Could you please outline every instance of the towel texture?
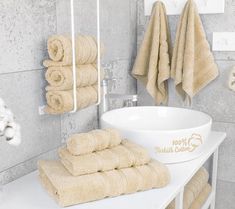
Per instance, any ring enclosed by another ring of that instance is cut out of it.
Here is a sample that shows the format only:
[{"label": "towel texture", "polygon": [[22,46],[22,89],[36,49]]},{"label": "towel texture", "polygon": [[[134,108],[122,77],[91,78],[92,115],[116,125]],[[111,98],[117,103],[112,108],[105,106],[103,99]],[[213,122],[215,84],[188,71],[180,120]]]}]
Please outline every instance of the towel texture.
[{"label": "towel texture", "polygon": [[[72,44],[70,36],[54,35],[48,39],[47,45],[49,56],[51,60],[45,60],[43,63],[45,67],[56,66],[71,66],[72,64]],[[97,44],[95,38],[91,36],[86,36],[80,35],[78,36],[77,36],[75,41],[76,59],[76,64],[80,65],[87,64],[95,63],[97,59]]]},{"label": "towel texture", "polygon": [[165,7],[163,3],[157,0],[153,7],[151,16],[149,24],[142,43],[139,50],[132,72],[132,74],[135,78],[139,80],[145,85],[147,90],[151,96],[155,99],[156,104],[166,104],[168,100],[167,80],[169,79],[170,75],[170,56],[171,44],[169,28],[166,14]]},{"label": "towel texture", "polygon": [[204,204],[208,198],[212,190],[211,186],[208,183],[203,189],[199,195],[195,200],[190,207],[190,209],[201,209]]},{"label": "towel texture", "polygon": [[151,162],[147,165],[135,167],[96,173],[88,175],[76,176],[71,176],[69,172],[65,169],[61,163],[57,161],[40,161],[38,165],[39,169],[40,177],[42,183],[46,189],[57,201],[61,206],[68,206],[87,202],[102,199],[106,197],[112,197],[135,192],[142,191],[154,188],[158,188],[166,186],[169,182],[170,178],[168,169],[163,165],[156,161]]},{"label": "towel texture", "polygon": [[[192,204],[200,194],[206,186],[209,179],[209,175],[207,171],[203,166],[193,177],[185,187],[184,194],[183,209],[189,209]],[[174,209],[175,207],[175,201],[172,201],[167,208],[168,209]]]},{"label": "towel texture", "polygon": [[[46,94],[47,105],[48,105],[45,109],[46,112],[50,114],[59,114],[68,112],[72,110],[73,108],[73,93],[72,89],[67,91],[48,91]],[[77,108],[80,109],[84,108],[96,103],[98,98],[97,91],[97,86],[86,86],[88,87],[77,88]]]},{"label": "towel texture", "polygon": [[197,10],[196,5],[193,0],[189,0],[186,4],[180,19],[179,24],[177,29],[176,38],[173,54],[171,68],[171,76],[174,80],[177,92],[181,95],[184,100],[189,99],[191,100],[198,92],[218,76],[218,69],[211,52],[210,47],[206,39],[206,37],[200,17]]},{"label": "towel texture", "polygon": [[105,171],[130,167],[144,165],[150,161],[150,157],[146,149],[145,149],[140,146],[124,140],[121,145],[108,149],[84,155],[76,156],[72,155],[65,147],[59,150],[59,155],[62,163],[65,167],[71,174],[75,176],[93,173],[100,171]]},{"label": "towel texture", "polygon": [[[66,66],[64,67],[49,67],[46,72],[45,76],[47,81],[50,85],[46,87],[47,92],[48,91],[72,90],[73,86],[73,74],[72,67],[70,66]],[[95,65],[90,64],[88,65],[81,65],[77,66],[76,72],[77,76],[77,88],[81,87],[90,86],[96,84],[98,79],[98,75],[97,70]]]},{"label": "towel texture", "polygon": [[113,129],[106,129],[102,130],[96,129],[98,130],[94,130],[87,133],[73,134],[75,135],[70,136],[67,142],[67,148],[70,153],[74,155],[79,155],[88,154],[93,152],[102,150],[116,146],[120,144],[122,140],[122,138],[117,130]]}]

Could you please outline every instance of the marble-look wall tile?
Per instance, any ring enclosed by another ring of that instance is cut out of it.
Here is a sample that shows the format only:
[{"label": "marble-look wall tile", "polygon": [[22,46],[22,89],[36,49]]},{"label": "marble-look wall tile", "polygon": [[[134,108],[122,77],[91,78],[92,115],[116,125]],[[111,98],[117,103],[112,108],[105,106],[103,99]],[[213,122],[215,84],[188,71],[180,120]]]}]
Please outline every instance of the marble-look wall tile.
[{"label": "marble-look wall tile", "polygon": [[1,47],[0,50],[0,54],[5,56],[0,56],[0,66],[1,70],[0,73],[6,73],[24,71],[29,71],[33,69],[37,69],[42,68],[42,60],[47,57],[46,48],[46,40],[48,35],[52,34],[56,32],[56,11],[55,0],[45,1],[47,0],[30,1],[32,0],[20,0],[16,1],[12,0],[2,0],[0,3],[0,32],[1,36],[0,43]]},{"label": "marble-look wall tile", "polygon": [[235,93],[228,88],[228,81],[231,68],[235,65],[235,62],[221,61],[217,61],[219,67],[220,73],[219,77],[202,90],[200,93],[193,98],[193,108],[199,110],[203,111],[209,114],[213,117],[214,121],[225,122],[234,122],[235,124],[235,108],[231,105],[234,103],[235,99]]},{"label": "marble-look wall tile", "polygon": [[57,147],[61,144],[60,133],[60,116],[54,116],[46,115],[40,116],[38,113],[38,108],[42,101],[43,95],[43,89],[45,85],[43,76],[44,72],[43,70],[38,70],[36,71],[29,71],[17,73],[5,74],[0,75],[0,94],[8,106],[14,113],[17,121],[21,125],[22,139],[21,145],[17,147],[10,146],[1,137],[0,144],[0,151],[1,155],[0,160],[0,172],[40,154],[48,151]]},{"label": "marble-look wall tile", "polygon": [[218,173],[218,177],[220,180],[234,182],[235,184],[235,142],[234,138],[235,134],[235,124],[233,123],[226,123],[214,122],[213,125],[213,130],[225,132],[227,133],[227,137],[226,139],[220,147],[219,152],[219,162]]},{"label": "marble-look wall tile", "polygon": [[12,167],[2,172],[0,172],[0,184],[6,184],[18,178],[36,170],[37,168],[37,162],[40,160],[54,160],[58,159],[57,147],[56,149],[50,150],[50,151],[37,156],[27,160],[28,161],[23,162]]},{"label": "marble-look wall tile", "polygon": [[224,181],[218,180],[217,185],[216,205],[215,209],[233,209],[235,208],[234,204],[235,190],[235,183]]},{"label": "marble-look wall tile", "polygon": [[97,112],[97,108],[96,106],[92,106],[85,109],[81,110],[76,113],[72,114],[68,114],[62,115],[61,120],[61,138],[63,142],[67,142],[66,141],[70,135],[77,133],[89,131],[98,127]]}]

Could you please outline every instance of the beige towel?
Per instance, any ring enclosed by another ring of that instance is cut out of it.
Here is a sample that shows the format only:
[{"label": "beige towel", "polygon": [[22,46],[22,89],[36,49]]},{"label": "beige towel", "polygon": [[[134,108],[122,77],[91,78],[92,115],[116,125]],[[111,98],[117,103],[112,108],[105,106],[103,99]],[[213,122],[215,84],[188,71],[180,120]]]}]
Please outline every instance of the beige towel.
[{"label": "beige towel", "polygon": [[122,140],[122,138],[117,130],[113,129],[108,129],[100,130],[96,129],[98,130],[94,130],[87,133],[73,134],[75,135],[70,136],[67,142],[67,148],[70,153],[74,155],[79,155],[88,154],[93,152],[102,150],[116,146],[120,144]]},{"label": "beige towel", "polygon": [[[71,66],[72,64],[72,46],[71,37],[67,36],[57,35],[52,35],[48,40],[47,44],[49,56],[51,60],[45,60],[43,63],[45,67],[56,66]],[[80,65],[87,64],[91,64],[96,62],[97,58],[97,44],[95,39],[91,36],[86,36],[81,35],[77,36],[75,41],[76,57],[76,64]]]},{"label": "beige towel", "polygon": [[170,176],[167,167],[156,161],[151,162],[147,165],[136,167],[110,171],[104,172],[99,172],[92,174],[73,177],[63,166],[60,162],[56,161],[40,161],[38,165],[39,169],[40,177],[42,183],[46,190],[56,199],[60,206],[68,206],[87,202],[102,199],[106,197],[113,197],[125,194],[133,193],[138,191],[142,191],[154,188],[158,188],[166,186],[170,180]]},{"label": "beige towel", "polygon": [[[193,177],[185,187],[184,194],[183,209],[189,209],[191,205],[194,201],[199,195],[207,184],[209,177],[209,175],[207,171],[203,166]],[[168,209],[174,209],[175,207],[175,201],[172,201],[167,208]]]},{"label": "beige towel", "polygon": [[72,155],[66,148],[59,149],[59,154],[62,163],[71,174],[75,176],[93,173],[100,171],[106,171],[116,169],[127,168],[127,167],[144,165],[150,161],[150,157],[147,150],[138,145],[125,140],[123,140],[122,145],[117,146],[112,148],[84,155],[76,156]]},{"label": "beige towel", "polygon": [[168,100],[167,80],[169,79],[170,75],[170,49],[171,43],[168,23],[164,4],[158,0],[154,5],[151,16],[150,21],[141,46],[138,53],[132,73],[135,78],[139,80],[145,85],[147,90],[151,96],[155,99],[156,104],[166,104]]},{"label": "beige towel", "polygon": [[[48,91],[72,90],[73,86],[73,74],[72,67],[70,66],[66,66],[64,67],[49,67],[46,72],[45,76],[47,81],[50,85],[46,87],[47,92]],[[81,87],[90,86],[96,84],[98,79],[97,69],[96,69],[95,65],[90,64],[88,65],[82,65],[78,66],[76,71],[77,81],[77,88]]]},{"label": "beige towel", "polygon": [[[47,106],[45,109],[46,112],[50,114],[59,114],[68,112],[72,110],[73,108],[73,100],[74,102],[73,94],[73,90],[69,90],[67,91],[48,91],[46,94]],[[78,110],[89,106],[96,103],[98,98],[97,91],[97,86],[87,86],[89,87],[85,87],[79,88],[77,90],[77,106]]]},{"label": "beige towel", "polygon": [[177,31],[175,44],[173,53],[171,69],[171,76],[174,80],[177,92],[181,95],[183,99],[191,99],[203,88],[218,76],[218,69],[211,52],[210,47],[206,39],[206,37],[201,20],[199,15],[195,4],[193,0],[188,0],[181,16]]},{"label": "beige towel", "polygon": [[201,209],[204,204],[208,198],[211,193],[212,189],[210,185],[208,183],[203,189],[199,195],[195,200],[190,207],[190,209]]}]

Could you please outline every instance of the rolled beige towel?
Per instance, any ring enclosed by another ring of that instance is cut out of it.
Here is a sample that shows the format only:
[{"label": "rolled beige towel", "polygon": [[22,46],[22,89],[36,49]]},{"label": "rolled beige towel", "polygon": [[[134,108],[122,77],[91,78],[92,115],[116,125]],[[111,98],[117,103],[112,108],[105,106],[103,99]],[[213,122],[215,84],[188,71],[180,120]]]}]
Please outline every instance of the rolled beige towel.
[{"label": "rolled beige towel", "polygon": [[[47,106],[44,110],[49,114],[60,114],[68,112],[72,110],[73,108],[73,100],[74,102],[73,94],[73,90],[70,90],[66,91],[48,91],[46,94]],[[89,106],[96,103],[98,98],[97,90],[97,86],[86,86],[88,87],[77,88],[77,108],[78,110]]]},{"label": "rolled beige towel", "polygon": [[81,133],[70,136],[67,142],[67,148],[70,153],[74,155],[81,155],[88,154],[93,152],[102,150],[116,146],[120,144],[122,140],[122,138],[118,131],[114,129],[107,129],[101,130],[97,129],[86,133]]},{"label": "rolled beige towel", "polygon": [[199,195],[194,201],[190,207],[190,209],[201,209],[204,204],[208,198],[211,193],[212,189],[213,188],[209,185],[211,184],[207,184],[203,189]]},{"label": "rolled beige towel", "polygon": [[[191,205],[199,195],[202,191],[205,186],[206,186],[209,179],[209,175],[207,171],[204,167],[203,167],[199,169],[199,170],[193,177],[185,187],[184,194],[183,209],[189,209]],[[175,201],[172,201],[167,208],[168,209],[174,209],[175,207]]]},{"label": "rolled beige towel", "polygon": [[[45,60],[43,63],[45,67],[58,66],[71,66],[72,64],[72,46],[71,37],[67,36],[59,35],[54,35],[50,37],[49,38],[47,43],[48,53],[51,60]],[[78,35],[75,40],[76,60],[76,64],[79,65],[96,63],[97,57],[97,43],[94,37],[90,36],[88,36]]]},{"label": "rolled beige towel", "polygon": [[118,196],[123,194],[127,194],[139,191],[142,191],[154,188],[160,188],[165,186],[169,183],[170,179],[170,175],[167,167],[156,161],[153,161],[146,165],[135,167],[122,169],[118,170],[114,170],[103,172],[98,172],[93,174],[78,176],[72,176],[63,166],[60,162],[56,161],[40,161],[38,164],[40,179],[43,185],[48,192],[55,198],[59,205],[63,207],[87,202],[102,199],[106,197],[113,197]]},{"label": "rolled beige towel", "polygon": [[[71,66],[66,66],[62,67],[49,67],[46,72],[45,76],[47,81],[50,85],[46,87],[47,92],[48,91],[72,90],[73,86],[73,71]],[[95,65],[90,64],[88,65],[81,65],[77,66],[76,72],[77,80],[77,88],[88,86],[90,86],[96,84],[98,80],[98,76],[97,69]]]},{"label": "rolled beige towel", "polygon": [[84,155],[76,156],[73,155],[64,147],[58,150],[59,154],[62,163],[71,174],[75,176],[94,173],[100,171],[106,171],[111,170],[143,165],[150,161],[150,157],[146,149],[136,144],[124,140],[122,144],[112,148]]}]

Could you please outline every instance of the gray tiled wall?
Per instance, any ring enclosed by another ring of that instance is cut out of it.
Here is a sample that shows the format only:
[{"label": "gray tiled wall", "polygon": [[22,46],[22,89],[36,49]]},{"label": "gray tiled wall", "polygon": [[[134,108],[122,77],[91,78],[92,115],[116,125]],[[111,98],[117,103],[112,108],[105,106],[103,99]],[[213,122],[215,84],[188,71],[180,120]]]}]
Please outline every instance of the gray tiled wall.
[{"label": "gray tiled wall", "polygon": [[[91,107],[74,114],[55,116],[46,115],[40,116],[38,113],[38,107],[44,103],[44,88],[46,84],[44,80],[44,69],[41,61],[47,57],[46,42],[49,35],[57,33],[62,34],[70,34],[70,5],[68,0],[40,0],[36,1],[26,0],[2,0],[0,3],[0,55],[0,95],[12,110],[22,127],[22,144],[18,147],[11,147],[0,137],[0,182],[7,183],[36,169],[36,164],[38,159],[53,159],[57,158],[57,149],[66,139],[72,133],[90,130],[98,126],[97,111],[97,107]],[[100,0],[101,17],[101,39],[105,46],[105,54],[102,60],[102,64],[108,76],[118,78],[117,83],[110,86],[110,91],[122,93],[136,93],[136,84],[129,74],[136,51],[136,0]],[[94,0],[75,0],[75,13],[76,31],[85,34],[96,34],[96,5]],[[117,101],[113,101],[114,106]]]},{"label": "gray tiled wall", "polygon": [[[214,121],[213,129],[219,131],[227,132],[228,137],[220,148],[218,178],[218,183],[216,207],[217,209],[234,208],[233,197],[235,197],[235,110],[234,106],[235,100],[235,92],[230,91],[227,84],[228,80],[228,76],[232,67],[235,65],[235,52],[213,52],[220,71],[220,76],[213,82],[204,89],[193,99],[192,108],[209,113],[213,117]],[[214,32],[235,31],[235,0],[226,0],[225,13],[223,14],[201,15],[202,19],[209,42],[212,44],[212,33]],[[138,12],[137,35],[137,39],[138,47],[142,40],[149,17],[144,17],[143,4],[143,0],[138,0]],[[138,93],[140,97],[139,104],[142,105],[154,105],[153,101],[141,84],[138,83]],[[175,93],[172,82],[170,82],[170,95],[169,106],[182,106],[182,103],[180,99]],[[172,34],[172,40],[174,40],[178,20],[180,16],[169,16],[169,22]]]}]

